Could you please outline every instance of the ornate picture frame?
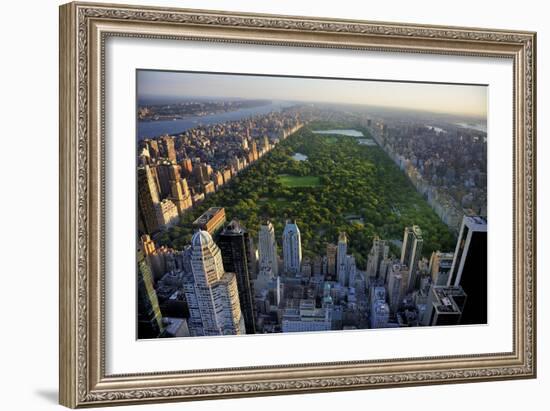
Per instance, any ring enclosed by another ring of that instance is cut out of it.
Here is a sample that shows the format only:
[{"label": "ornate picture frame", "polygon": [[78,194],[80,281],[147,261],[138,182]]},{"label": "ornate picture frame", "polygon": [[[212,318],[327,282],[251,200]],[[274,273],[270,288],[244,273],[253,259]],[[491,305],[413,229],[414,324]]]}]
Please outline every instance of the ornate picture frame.
[{"label": "ornate picture frame", "polygon": [[[191,400],[452,383],[528,378],[536,378],[536,49],[536,33],[530,32],[324,19],[298,17],[84,3],[77,2],[60,6],[60,330],[60,403],[71,408],[135,403]],[[212,42],[384,51],[460,56],[497,57],[513,61],[513,119],[513,225],[514,229],[513,306],[513,351],[470,355],[300,364],[262,367],[229,368],[191,372],[170,372],[123,375],[107,375],[105,371],[105,206],[105,84],[105,41],[110,37],[127,37],[149,39],[196,40]]]}]

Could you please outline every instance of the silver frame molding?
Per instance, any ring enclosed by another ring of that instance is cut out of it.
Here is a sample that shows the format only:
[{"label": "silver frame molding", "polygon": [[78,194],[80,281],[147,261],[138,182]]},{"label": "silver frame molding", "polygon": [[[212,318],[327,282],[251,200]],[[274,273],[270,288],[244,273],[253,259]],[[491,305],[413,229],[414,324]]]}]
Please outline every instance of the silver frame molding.
[{"label": "silver frame molding", "polygon": [[[297,17],[84,3],[70,3],[60,7],[60,331],[60,403],[71,408],[81,407],[180,400],[191,400],[434,384],[529,378],[536,378],[536,124],[536,33],[528,32]],[[250,44],[358,49],[414,53],[485,56],[512,59],[514,66],[514,156],[513,160],[514,176],[514,267],[513,352],[476,355],[396,359],[279,366],[128,375],[106,375],[104,363],[104,211],[104,52],[105,40],[112,36],[246,43]]]}]

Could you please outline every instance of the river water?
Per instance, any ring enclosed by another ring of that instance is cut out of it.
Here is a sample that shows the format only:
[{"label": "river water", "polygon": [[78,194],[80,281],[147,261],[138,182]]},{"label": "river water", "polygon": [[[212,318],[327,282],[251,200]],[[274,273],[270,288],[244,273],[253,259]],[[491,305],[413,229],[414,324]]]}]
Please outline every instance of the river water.
[{"label": "river water", "polygon": [[231,121],[236,121],[255,116],[281,111],[281,109],[290,105],[282,102],[274,102],[269,104],[227,112],[204,116],[194,116],[183,119],[155,121],[137,121],[137,134],[138,140],[156,137],[166,134],[176,134],[201,125],[211,125]]}]

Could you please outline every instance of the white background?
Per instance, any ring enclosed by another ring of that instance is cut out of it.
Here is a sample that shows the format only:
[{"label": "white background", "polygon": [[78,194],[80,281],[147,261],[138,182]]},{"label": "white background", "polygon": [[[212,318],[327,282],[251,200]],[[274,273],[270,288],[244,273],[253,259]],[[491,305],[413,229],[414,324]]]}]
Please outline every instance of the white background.
[{"label": "white background", "polygon": [[[0,306],[4,321],[0,343],[1,403],[3,409],[43,410],[57,408],[57,297],[57,240],[58,162],[57,147],[57,32],[58,2],[42,0],[3,4],[1,81],[0,89],[2,152],[1,251],[2,273]],[[173,1],[155,0],[155,5],[232,10],[405,22],[534,30],[538,31],[539,181],[543,182],[550,169],[545,157],[550,147],[544,136],[550,134],[547,112],[550,108],[548,79],[543,76],[550,68],[548,13],[538,1],[506,2],[485,2],[464,0],[460,2],[414,1],[363,2],[340,0],[336,2],[304,1],[237,1],[217,2],[213,0]],[[498,410],[529,409],[546,409],[550,379],[548,375],[548,300],[539,298],[539,308],[539,379],[533,380],[408,388],[202,402],[190,404],[145,405],[131,409],[226,410],[280,409],[284,407],[330,409],[345,407],[422,410],[435,410],[443,407],[447,410],[479,409],[482,404]],[[539,183],[539,257],[539,290],[550,289],[550,282],[545,274],[549,269],[548,243],[542,234],[550,228],[549,214],[544,212],[550,205],[549,191]]]}]

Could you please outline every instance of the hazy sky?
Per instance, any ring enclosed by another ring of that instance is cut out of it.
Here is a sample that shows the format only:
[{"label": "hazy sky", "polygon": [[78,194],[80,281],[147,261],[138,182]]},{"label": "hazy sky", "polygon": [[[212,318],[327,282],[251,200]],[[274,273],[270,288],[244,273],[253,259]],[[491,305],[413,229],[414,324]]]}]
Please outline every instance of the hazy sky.
[{"label": "hazy sky", "polygon": [[486,117],[487,111],[487,86],[456,85],[354,80],[341,80],[306,78],[255,76],[155,71],[138,71],[138,98],[149,97],[217,97],[280,100],[357,104],[411,109]]}]

